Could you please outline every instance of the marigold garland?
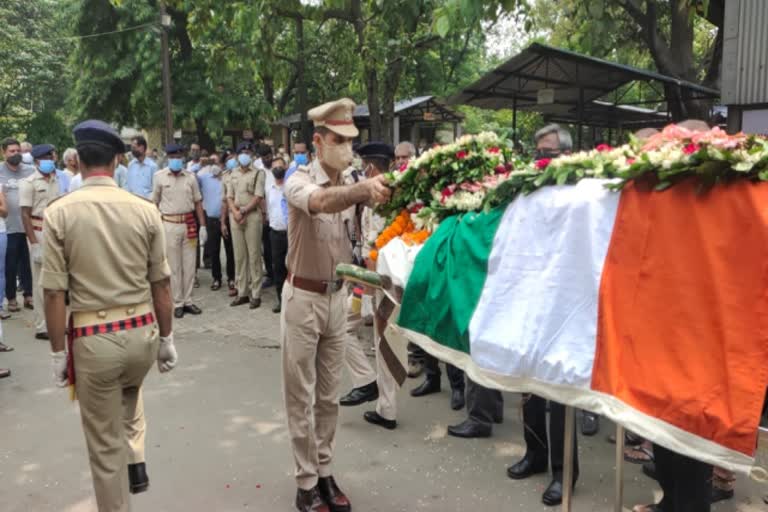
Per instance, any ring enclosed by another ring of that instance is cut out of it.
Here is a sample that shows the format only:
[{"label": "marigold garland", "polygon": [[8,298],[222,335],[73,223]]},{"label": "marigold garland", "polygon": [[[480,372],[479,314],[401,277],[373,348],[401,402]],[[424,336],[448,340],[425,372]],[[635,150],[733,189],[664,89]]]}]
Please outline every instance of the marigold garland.
[{"label": "marigold garland", "polygon": [[389,226],[387,226],[377,238],[375,242],[375,248],[369,252],[369,258],[374,261],[378,258],[378,251],[393,239],[404,234],[413,232],[415,229],[410,217],[410,213],[404,209],[397,216]]}]

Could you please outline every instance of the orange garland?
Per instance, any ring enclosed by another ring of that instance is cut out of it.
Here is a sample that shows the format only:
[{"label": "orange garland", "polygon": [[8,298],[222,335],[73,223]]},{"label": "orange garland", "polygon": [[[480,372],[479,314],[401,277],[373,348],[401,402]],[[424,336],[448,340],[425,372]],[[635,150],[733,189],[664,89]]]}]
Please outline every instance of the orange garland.
[{"label": "orange garland", "polygon": [[393,239],[400,236],[407,245],[422,244],[429,237],[430,233],[425,230],[415,231],[415,227],[412,222],[408,210],[402,210],[391,224],[385,228],[375,241],[375,248],[370,251],[368,256],[371,260],[376,261],[378,256],[378,251]]}]

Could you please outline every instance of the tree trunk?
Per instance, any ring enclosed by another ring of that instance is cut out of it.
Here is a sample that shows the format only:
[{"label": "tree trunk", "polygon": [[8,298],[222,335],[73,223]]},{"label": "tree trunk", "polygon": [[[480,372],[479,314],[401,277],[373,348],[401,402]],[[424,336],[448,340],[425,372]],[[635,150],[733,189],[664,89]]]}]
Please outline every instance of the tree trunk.
[{"label": "tree trunk", "polygon": [[297,105],[300,115],[299,141],[303,142],[309,145],[311,143],[312,131],[307,118],[307,112],[308,108],[307,101],[307,88],[305,76],[305,46],[304,35],[303,18],[295,17],[295,25],[297,49],[296,64],[297,82]]},{"label": "tree trunk", "polygon": [[214,141],[210,135],[207,129],[207,125],[202,118],[195,118],[196,138],[198,144],[200,145],[201,149],[205,149],[210,152],[216,149]]}]

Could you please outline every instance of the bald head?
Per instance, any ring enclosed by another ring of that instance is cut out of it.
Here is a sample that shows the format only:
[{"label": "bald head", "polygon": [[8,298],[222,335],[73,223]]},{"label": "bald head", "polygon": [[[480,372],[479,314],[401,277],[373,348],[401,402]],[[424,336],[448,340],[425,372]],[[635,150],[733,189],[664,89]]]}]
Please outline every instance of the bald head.
[{"label": "bald head", "polygon": [[701,120],[692,119],[688,119],[678,123],[678,126],[682,127],[694,132],[705,132],[710,130],[709,125],[705,122]]}]

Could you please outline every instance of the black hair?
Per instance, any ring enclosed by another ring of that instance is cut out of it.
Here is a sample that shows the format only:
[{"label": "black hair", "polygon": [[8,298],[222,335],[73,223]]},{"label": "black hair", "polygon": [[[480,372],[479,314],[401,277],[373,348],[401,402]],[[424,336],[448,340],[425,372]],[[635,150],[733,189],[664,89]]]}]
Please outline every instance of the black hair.
[{"label": "black hair", "polygon": [[284,166],[286,163],[285,159],[281,156],[277,156],[273,159],[272,163],[279,161],[283,162]]},{"label": "black hair", "polygon": [[15,145],[19,145],[20,147],[20,143],[17,139],[11,138],[10,137],[3,140],[1,146],[2,144],[2,150],[4,151],[10,146]]},{"label": "black hair", "polygon": [[145,138],[143,136],[139,135],[140,136],[134,136],[131,140],[137,144],[137,145],[142,146],[146,151],[147,147],[147,142]]},{"label": "black hair", "polygon": [[96,167],[109,165],[113,160],[117,153],[114,148],[108,148],[100,144],[82,143],[77,145],[77,152],[81,162],[86,167]]},{"label": "black hair", "polygon": [[387,159],[383,158],[375,157],[363,157],[362,160],[364,164],[369,163],[373,164],[380,172],[388,172],[391,161]]},{"label": "black hair", "polygon": [[272,148],[268,145],[262,144],[259,148],[259,155],[263,157],[269,155],[273,154],[273,152]]}]

